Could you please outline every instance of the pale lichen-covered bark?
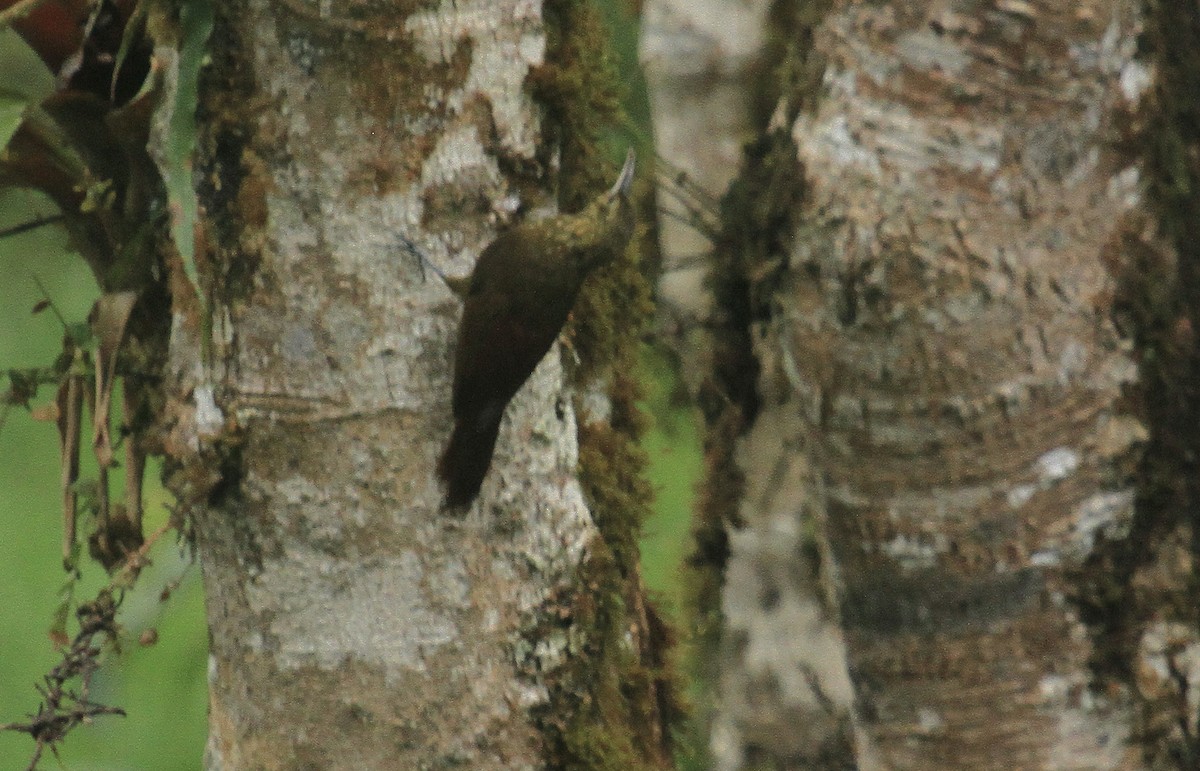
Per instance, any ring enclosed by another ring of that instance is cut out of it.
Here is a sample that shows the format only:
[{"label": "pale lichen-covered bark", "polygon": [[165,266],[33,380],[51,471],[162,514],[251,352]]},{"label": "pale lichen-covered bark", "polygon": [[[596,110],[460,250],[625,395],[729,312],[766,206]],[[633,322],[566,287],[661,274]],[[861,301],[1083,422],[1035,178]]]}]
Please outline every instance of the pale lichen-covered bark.
[{"label": "pale lichen-covered bark", "polygon": [[[736,173],[743,143],[752,131],[751,104],[764,42],[768,0],[703,0],[648,0],[643,7],[639,56],[648,83],[656,151],[664,161],[660,172],[665,179],[684,174],[688,186],[661,185],[658,197],[662,213],[658,220],[663,261],[662,276],[659,282],[661,329],[684,362],[681,373],[694,391],[702,374],[711,369],[711,345],[703,331],[713,320],[711,289],[706,286],[711,270],[711,235],[699,228],[697,206],[710,226],[715,224],[714,212],[708,210]],[[693,185],[705,194],[699,200],[689,187]]]},{"label": "pale lichen-covered bark", "polygon": [[[959,9],[945,4],[836,2],[814,29],[814,46],[826,64],[820,94],[811,110],[778,113],[775,127],[791,134],[793,155],[768,161],[803,176],[804,187],[785,253],[769,255],[750,274],[750,292],[769,317],[753,326],[759,365],[757,416],[738,446],[738,465],[745,477],[740,529],[732,531],[723,606],[734,667],[757,673],[759,713],[730,723],[733,748],[723,766],[916,769],[1129,769],[1142,767],[1128,689],[1093,689],[1094,640],[1077,604],[1092,588],[1078,583],[1079,572],[1102,544],[1126,538],[1134,514],[1135,474],[1149,432],[1131,395],[1140,378],[1132,340],[1114,321],[1119,287],[1137,251],[1157,249],[1140,187],[1139,157],[1114,144],[1136,113],[1155,73],[1136,58],[1142,7],[1130,2],[1069,3],[1005,2]],[[796,731],[797,719],[815,704],[828,710],[832,732]],[[1144,660],[1167,655],[1170,634],[1160,628],[1142,642]],[[752,576],[759,595],[735,590],[739,576]],[[846,642],[813,633],[840,623]],[[814,582],[824,587],[825,603],[811,607]]]},{"label": "pale lichen-covered bark", "polygon": [[[711,651],[702,644],[698,664],[704,698],[697,706],[714,769],[734,769],[775,758],[792,757],[815,767],[834,767],[850,735],[852,694],[837,615],[828,613],[804,520],[812,515],[811,468],[799,461],[798,448],[778,445],[799,430],[796,415],[781,415],[782,421],[756,433],[740,454],[745,457],[782,453],[792,457],[787,479],[738,464],[739,491],[727,474],[721,429],[710,427],[708,488],[724,488],[724,493],[708,493],[703,508],[721,508],[711,499],[741,494],[750,526],[728,532],[729,560],[703,568],[721,571],[719,594],[722,627]],[[715,198],[724,192],[737,172],[745,142],[763,129],[759,100],[785,87],[763,80],[777,77],[779,52],[803,43],[795,29],[767,19],[781,4],[724,0],[696,3],[651,0],[644,9],[641,55],[650,87],[657,150],[672,167]],[[730,357],[726,349],[750,344],[728,326],[749,321],[713,296],[713,285],[729,281],[730,243],[722,236],[713,255],[712,234],[697,229],[695,206],[706,202],[668,182],[659,189],[664,275],[660,285],[662,330],[681,358],[684,381],[703,404],[737,397],[714,369],[739,369],[746,364]],[[718,425],[729,420],[729,407],[705,407],[708,419]],[[702,587],[695,589],[700,606],[715,601]],[[735,404],[733,410],[752,413],[753,405]],[[732,378],[753,378],[752,370],[734,373]],[[713,608],[694,608],[701,619]],[[726,517],[739,516],[737,505]]]},{"label": "pale lichen-covered bark", "polygon": [[546,52],[540,3],[511,0],[442,3],[437,9],[403,3],[350,10],[338,5],[249,1],[220,4],[202,96],[200,185],[213,300],[216,402],[227,420],[218,447],[220,477],[203,502],[190,501],[202,558],[212,639],[210,768],[529,768],[541,765],[545,749],[532,713],[548,702],[547,679],[589,636],[556,616],[555,635],[535,633],[551,600],[571,585],[597,534],[574,475],[577,458],[574,409],[553,351],[510,406],[481,500],[464,518],[442,512],[433,466],[450,429],[450,363],[459,304],[401,248],[397,235],[408,235],[451,273],[464,272],[519,203],[533,209],[549,207],[537,111],[522,83]]}]

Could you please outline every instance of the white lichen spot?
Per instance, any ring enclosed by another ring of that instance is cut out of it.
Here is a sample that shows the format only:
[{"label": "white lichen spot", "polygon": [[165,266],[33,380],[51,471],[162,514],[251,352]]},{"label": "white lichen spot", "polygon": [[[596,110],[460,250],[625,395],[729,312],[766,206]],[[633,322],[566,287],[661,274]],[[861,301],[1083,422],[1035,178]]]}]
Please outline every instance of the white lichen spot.
[{"label": "white lichen spot", "polygon": [[1140,172],[1137,166],[1129,166],[1112,176],[1109,180],[1107,187],[1107,194],[1109,198],[1119,201],[1125,207],[1132,208],[1138,205],[1141,200]]},{"label": "white lichen spot", "polygon": [[517,680],[513,686],[513,700],[516,706],[524,710],[538,706],[547,702],[549,697],[548,692],[544,685],[538,684],[526,684]]},{"label": "white lichen spot", "polygon": [[1038,473],[1044,484],[1060,480],[1067,477],[1079,467],[1080,457],[1076,451],[1067,447],[1058,447],[1040,456],[1036,463]]},{"label": "white lichen spot", "polygon": [[279,497],[288,505],[298,505],[325,497],[323,492],[306,477],[295,476],[283,479],[276,483],[276,491]]},{"label": "white lichen spot", "polygon": [[938,732],[945,728],[945,722],[939,713],[934,709],[930,707],[922,707],[918,709],[918,724],[921,731],[927,734]]},{"label": "white lichen spot", "polygon": [[805,160],[811,159],[819,162],[816,156],[823,156],[835,166],[854,169],[875,178],[882,177],[882,170],[877,155],[864,146],[855,135],[846,116],[835,114],[820,122],[810,122],[805,116],[798,119],[793,129],[793,136],[797,141]]},{"label": "white lichen spot", "polygon": [[1018,509],[1031,499],[1037,490],[1036,485],[1020,485],[1009,490],[1006,496],[1008,506],[1013,509]]},{"label": "white lichen spot", "polygon": [[901,569],[912,570],[932,567],[936,565],[938,555],[946,550],[935,541],[927,538],[911,537],[902,534],[881,545],[881,551],[893,559]]},{"label": "white lichen spot", "polygon": [[1097,532],[1103,529],[1108,537],[1122,537],[1132,517],[1134,490],[1098,492],[1085,500],[1074,511],[1076,547],[1085,552],[1091,549]]},{"label": "white lichen spot", "polygon": [[1058,365],[1058,381],[1060,385],[1068,385],[1076,376],[1085,373],[1088,362],[1088,353],[1087,348],[1076,340],[1071,339],[1067,342],[1059,356]]},{"label": "white lichen spot", "polygon": [[997,385],[993,390],[994,397],[1001,406],[1006,416],[1011,416],[1022,410],[1029,401],[1029,387],[1026,383],[1018,381],[1006,381]]},{"label": "white lichen spot", "polygon": [[1032,553],[1029,558],[1029,564],[1034,567],[1056,567],[1060,565],[1062,561],[1062,557],[1061,552],[1057,549],[1049,548],[1040,549]]},{"label": "white lichen spot", "polygon": [[1049,702],[1061,702],[1065,700],[1069,694],[1070,690],[1070,682],[1066,677],[1056,674],[1050,674],[1044,676],[1039,680],[1038,685],[1039,692],[1044,701]]},{"label": "white lichen spot", "polygon": [[740,768],[744,765],[744,745],[741,732],[732,718],[736,711],[729,709],[717,710],[709,734],[709,744],[708,749],[714,760],[714,767],[721,770]]},{"label": "white lichen spot", "polygon": [[1106,58],[1116,58],[1120,56],[1119,44],[1122,37],[1121,33],[1122,31],[1117,19],[1113,18],[1106,29],[1099,46],[1102,56]]},{"label": "white lichen spot", "polygon": [[1186,624],[1179,622],[1159,622],[1148,627],[1140,640],[1134,668],[1134,682],[1142,697],[1152,700],[1168,698],[1177,699],[1181,697],[1186,700],[1187,709],[1183,711],[1187,718],[1189,732],[1194,734],[1197,729],[1197,717],[1200,713],[1200,643],[1195,632]]},{"label": "white lichen spot", "polygon": [[983,299],[980,294],[973,292],[949,295],[944,299],[943,308],[947,317],[957,324],[965,324],[977,318],[983,303]]},{"label": "white lichen spot", "polygon": [[217,406],[212,385],[207,383],[196,386],[193,392],[193,396],[195,407],[195,421],[197,436],[201,438],[213,438],[219,434],[224,423],[224,417],[221,409]]},{"label": "white lichen spot", "polygon": [[776,512],[769,517],[766,526],[766,531],[781,539],[796,540],[802,537],[802,520],[790,509],[786,511]]},{"label": "white lichen spot", "polygon": [[422,170],[422,187],[449,183],[472,177],[482,177],[485,183],[499,184],[502,178],[494,158],[486,153],[477,131],[474,126],[462,126],[448,132],[442,136],[431,154],[425,160]]},{"label": "white lichen spot", "polygon": [[1179,639],[1187,637],[1187,631],[1181,624],[1168,622],[1159,622],[1147,628],[1140,641],[1138,663],[1147,670],[1139,674],[1143,676],[1151,675],[1165,681],[1170,677],[1170,666],[1166,655],[1172,644]]},{"label": "white lichen spot", "polygon": [[1139,375],[1138,364],[1131,356],[1125,354],[1108,356],[1103,368],[1096,379],[1098,383],[1102,383],[1117,387],[1137,381]]},{"label": "white lichen spot", "polygon": [[535,123],[532,119],[529,98],[523,84],[530,68],[543,63],[546,39],[540,35],[526,36],[517,41],[492,41],[488,46],[475,47],[466,83],[461,91],[462,95],[487,94],[491,105],[493,119],[503,145],[521,154],[532,155],[536,148],[537,133]]},{"label": "white lichen spot", "polygon": [[824,88],[832,97],[853,97],[857,92],[857,75],[853,70],[841,69],[833,66],[826,68],[822,78],[822,84]]},{"label": "white lichen spot", "polygon": [[497,200],[493,205],[493,210],[503,215],[510,216],[516,213],[520,207],[521,201],[520,195],[514,192],[504,196]]},{"label": "white lichen spot", "polygon": [[[599,379],[595,379],[582,387],[576,396],[580,407],[583,422],[592,422],[596,421],[609,422],[612,411],[612,400],[609,394],[606,381]],[[561,405],[565,416],[566,400],[562,400]]]},{"label": "white lichen spot", "polygon": [[1146,91],[1151,87],[1153,80],[1152,70],[1139,60],[1134,59],[1127,62],[1122,68],[1119,81],[1122,94],[1128,102],[1137,102]]},{"label": "white lichen spot", "polygon": [[449,605],[464,608],[471,608],[471,583],[465,563],[459,559],[450,557],[441,570],[436,582],[432,582],[440,597]]},{"label": "white lichen spot", "polygon": [[537,662],[539,671],[553,671],[564,663],[569,646],[569,637],[565,630],[557,630],[537,641],[534,647],[533,655]]}]

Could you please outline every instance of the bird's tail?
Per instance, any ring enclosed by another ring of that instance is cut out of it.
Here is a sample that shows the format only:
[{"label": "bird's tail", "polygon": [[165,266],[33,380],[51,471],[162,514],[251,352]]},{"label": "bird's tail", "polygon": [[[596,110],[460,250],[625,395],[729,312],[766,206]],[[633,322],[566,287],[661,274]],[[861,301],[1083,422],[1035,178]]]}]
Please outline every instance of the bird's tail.
[{"label": "bird's tail", "polygon": [[446,504],[452,508],[464,508],[470,505],[478,494],[492,458],[503,412],[499,410],[494,418],[479,422],[473,421],[457,421],[449,443],[439,462],[438,473],[446,485]]}]

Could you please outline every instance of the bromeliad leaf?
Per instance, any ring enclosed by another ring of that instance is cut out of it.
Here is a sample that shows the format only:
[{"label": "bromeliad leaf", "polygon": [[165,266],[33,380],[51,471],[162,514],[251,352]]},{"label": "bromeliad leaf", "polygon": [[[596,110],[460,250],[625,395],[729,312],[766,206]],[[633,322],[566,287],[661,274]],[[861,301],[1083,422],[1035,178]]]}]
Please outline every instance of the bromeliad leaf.
[{"label": "bromeliad leaf", "polygon": [[19,127],[23,117],[25,108],[28,102],[25,96],[6,91],[0,91],[0,150],[6,145]]},{"label": "bromeliad leaf", "polygon": [[5,147],[20,125],[26,108],[32,104],[37,104],[54,91],[56,79],[37,55],[12,28],[0,29],[0,150]]},{"label": "bromeliad leaf", "polygon": [[172,213],[171,231],[188,277],[198,290],[199,284],[195,261],[194,229],[197,216],[197,204],[192,177],[192,156],[195,146],[195,112],[198,99],[199,74],[206,55],[206,42],[213,26],[214,13],[210,0],[195,0],[182,5],[180,16],[180,50],[175,62],[175,84],[167,92],[175,97],[164,114],[168,118],[165,166],[162,170]]}]

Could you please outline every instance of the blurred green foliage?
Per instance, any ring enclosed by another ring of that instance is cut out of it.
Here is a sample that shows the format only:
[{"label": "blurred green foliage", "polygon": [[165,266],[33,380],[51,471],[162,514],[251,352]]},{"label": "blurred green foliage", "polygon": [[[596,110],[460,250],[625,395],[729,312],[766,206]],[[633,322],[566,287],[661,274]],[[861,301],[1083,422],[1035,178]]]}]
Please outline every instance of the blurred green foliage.
[{"label": "blurred green foliage", "polygon": [[3,85],[0,89],[0,148],[6,145],[19,126],[26,107],[30,104],[36,104],[51,93],[54,87],[54,78],[34,53],[11,28],[0,29],[0,72],[4,73]]},{"label": "blurred green foliage", "polygon": [[663,353],[647,346],[642,358],[643,380],[647,395],[641,407],[654,419],[642,445],[650,457],[649,475],[656,494],[653,516],[644,524],[641,542],[643,574],[647,584],[672,613],[673,621],[684,623],[678,612],[683,598],[681,567],[691,547],[691,505],[702,468],[701,441],[697,417],[691,407],[679,399],[677,378],[673,365]]},{"label": "blurred green foliage", "polygon": [[[105,716],[71,734],[60,750],[66,768],[92,771],[150,769],[198,769],[205,739],[207,647],[198,569],[168,537],[152,551],[153,566],[144,572],[135,590],[127,595],[119,618],[125,631],[120,651],[106,654],[105,665],[93,680],[92,699],[126,708],[129,717]],[[59,491],[59,440],[54,423],[35,421],[25,409],[12,408],[0,433],[0,563],[5,601],[0,603],[0,723],[22,721],[40,702],[34,687],[60,659],[48,635],[66,576],[61,565],[61,499]],[[83,321],[97,295],[96,282],[82,261],[67,250],[65,236],[59,228],[47,227],[0,240],[0,334],[0,369],[48,365],[61,349],[62,325],[50,311],[34,315],[31,309],[43,296],[34,278],[38,278],[68,322]],[[0,192],[0,230],[54,212],[51,204],[21,191]],[[0,769],[24,768],[31,756],[34,743],[24,734],[0,731]],[[75,600],[88,600],[108,581],[102,568],[85,560]],[[154,529],[166,519],[165,493],[157,488],[147,491],[147,529]],[[157,628],[160,641],[153,647],[140,647],[138,637],[147,626]],[[165,585],[183,579],[166,603],[158,599]],[[34,404],[45,404],[53,398],[53,390],[45,387]],[[52,769],[57,763],[47,754],[41,766]],[[157,473],[152,469],[146,478],[156,487]]]}]

